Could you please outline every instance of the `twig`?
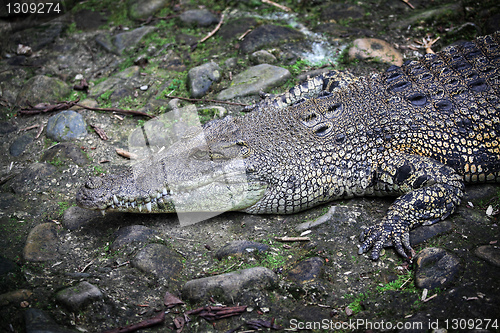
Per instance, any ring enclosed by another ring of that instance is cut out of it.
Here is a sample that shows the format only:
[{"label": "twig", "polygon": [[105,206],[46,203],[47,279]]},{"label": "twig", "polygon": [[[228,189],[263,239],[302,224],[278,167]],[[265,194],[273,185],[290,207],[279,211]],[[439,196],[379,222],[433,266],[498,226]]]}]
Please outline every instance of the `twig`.
[{"label": "twig", "polygon": [[409,1],[410,0],[400,0],[402,1],[406,4],[412,9],[416,9],[415,8]]},{"label": "twig", "polygon": [[243,33],[238,39],[239,40],[243,40],[246,35],[252,31],[252,29],[249,29]]},{"label": "twig", "polygon": [[159,324],[163,323],[165,319],[165,312],[161,311],[159,314],[151,318],[142,321],[135,324],[131,324],[127,326],[104,331],[101,333],[127,333],[146,328]]},{"label": "twig", "polygon": [[224,18],[224,13],[222,13],[221,18],[219,22],[215,28],[215,29],[211,31],[208,35],[199,41],[199,43],[202,43],[208,39],[216,33],[220,28],[223,22]]},{"label": "twig", "polygon": [[39,128],[35,137],[35,139],[38,139],[40,136],[44,128],[44,123],[42,122],[41,126]]},{"label": "twig", "polygon": [[92,127],[101,139],[105,141],[109,139],[104,131],[105,130],[103,130],[95,125],[91,124],[90,126]]},{"label": "twig", "polygon": [[166,95],[165,97],[176,99],[178,99],[193,102],[203,102],[208,103],[210,102],[215,103],[219,103],[232,105],[243,106],[248,106],[248,104],[238,103],[219,100],[205,99],[187,98],[175,96],[170,96]]},{"label": "twig", "polygon": [[81,272],[85,272],[85,271],[89,266],[93,264],[94,260],[91,261],[81,269]]},{"label": "twig", "polygon": [[131,110],[126,110],[114,108],[102,108],[86,106],[76,103],[75,105],[89,110],[96,111],[115,112],[124,114],[137,115],[145,116],[151,118],[155,118],[156,116],[148,114],[143,112]]},{"label": "twig", "polygon": [[290,8],[283,5],[281,5],[270,0],[262,0],[263,3],[266,3],[272,5],[281,9],[288,12],[288,11],[292,11],[291,10]]},{"label": "twig", "polygon": [[275,240],[281,242],[289,242],[306,241],[310,241],[310,238],[308,237],[293,237],[286,236],[282,237],[274,237]]},{"label": "twig", "polygon": [[37,125],[33,125],[19,130],[19,132],[26,131],[36,128],[37,128],[41,125],[35,124]]},{"label": "twig", "polygon": [[116,153],[124,157],[131,159],[136,159],[139,157],[136,154],[129,152],[119,148],[116,148]]}]

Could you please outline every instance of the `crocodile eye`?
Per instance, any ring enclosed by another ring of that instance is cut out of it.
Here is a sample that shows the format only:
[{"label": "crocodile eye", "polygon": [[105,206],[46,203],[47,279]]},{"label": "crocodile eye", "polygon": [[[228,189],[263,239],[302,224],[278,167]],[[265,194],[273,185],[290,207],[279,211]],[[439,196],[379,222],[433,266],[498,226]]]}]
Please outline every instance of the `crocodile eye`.
[{"label": "crocodile eye", "polygon": [[198,160],[207,159],[208,155],[208,151],[202,150],[195,150],[191,155],[193,158]]}]

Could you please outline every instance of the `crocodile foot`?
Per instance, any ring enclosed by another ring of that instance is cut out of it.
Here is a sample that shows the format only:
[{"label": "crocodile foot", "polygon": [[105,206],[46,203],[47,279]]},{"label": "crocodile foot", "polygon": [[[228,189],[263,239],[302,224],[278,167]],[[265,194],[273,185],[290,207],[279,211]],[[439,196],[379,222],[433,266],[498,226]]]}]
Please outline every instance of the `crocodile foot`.
[{"label": "crocodile foot", "polygon": [[362,254],[372,249],[370,257],[373,260],[379,260],[381,250],[385,247],[394,246],[397,252],[403,257],[408,259],[414,257],[416,253],[410,245],[409,234],[409,226],[401,220],[393,220],[391,221],[384,221],[376,225],[367,228],[362,231],[360,237],[360,241],[362,244],[359,248],[358,254]]}]

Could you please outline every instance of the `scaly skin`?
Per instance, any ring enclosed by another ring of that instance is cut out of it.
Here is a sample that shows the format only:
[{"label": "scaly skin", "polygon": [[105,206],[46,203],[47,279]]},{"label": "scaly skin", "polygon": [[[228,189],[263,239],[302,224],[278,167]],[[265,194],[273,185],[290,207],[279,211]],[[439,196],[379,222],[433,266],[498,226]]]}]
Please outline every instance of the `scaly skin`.
[{"label": "scaly skin", "polygon": [[78,204],[89,209],[153,212],[237,210],[254,214],[291,214],[329,201],[356,196],[372,195],[397,197],[380,223],[364,230],[361,235],[360,254],[372,249],[371,257],[377,260],[383,247],[393,245],[404,258],[413,253],[409,240],[409,229],[422,224],[431,224],[447,217],[457,208],[463,195],[464,183],[500,181],[500,148],[497,135],[500,131],[499,111],[500,107],[500,34],[496,33],[457,47],[451,47],[435,55],[428,55],[399,67],[393,66],[384,73],[366,78],[355,78],[348,74],[334,71],[307,81],[284,94],[267,98],[254,107],[254,112],[239,118],[228,117],[208,123],[201,131],[190,131],[177,143],[131,173],[118,176],[110,175],[90,180],[77,195]]}]

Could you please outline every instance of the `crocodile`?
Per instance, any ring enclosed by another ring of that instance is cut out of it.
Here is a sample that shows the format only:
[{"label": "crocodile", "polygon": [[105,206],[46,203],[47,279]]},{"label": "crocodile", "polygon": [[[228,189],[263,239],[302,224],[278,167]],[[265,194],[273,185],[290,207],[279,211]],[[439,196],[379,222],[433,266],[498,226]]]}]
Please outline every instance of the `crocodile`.
[{"label": "crocodile", "polygon": [[395,200],[377,224],[363,228],[360,237],[359,254],[368,253],[372,259],[378,260],[382,248],[392,246],[404,258],[411,258],[415,253],[410,244],[409,231],[414,227],[431,224],[446,218],[456,210],[461,201],[466,183],[500,182],[500,147],[497,135],[500,131],[500,31],[462,44],[448,47],[443,50],[366,77],[355,77],[349,73],[334,71],[309,79],[280,95],[268,96],[253,107],[253,111],[241,117],[228,116],[209,122],[199,129],[188,129],[175,144],[141,163],[141,167],[122,173],[93,177],[82,186],[77,195],[77,203],[82,207],[92,209],[150,213],[184,211],[240,211],[253,214],[292,214],[330,201],[358,196],[394,196]]}]

